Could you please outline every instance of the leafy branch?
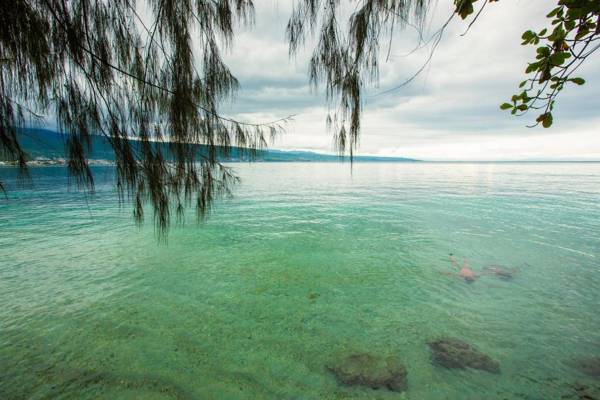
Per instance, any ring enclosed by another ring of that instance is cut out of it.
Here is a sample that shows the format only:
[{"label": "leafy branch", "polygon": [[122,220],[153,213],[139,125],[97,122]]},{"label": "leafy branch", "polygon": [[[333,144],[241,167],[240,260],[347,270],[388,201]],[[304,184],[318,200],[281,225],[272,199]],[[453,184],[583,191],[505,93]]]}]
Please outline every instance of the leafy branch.
[{"label": "leafy branch", "polygon": [[524,32],[522,45],[529,45],[538,46],[536,50],[536,60],[528,64],[525,72],[534,76],[521,82],[519,86],[522,91],[512,96],[511,101],[504,103],[499,107],[503,110],[510,110],[512,115],[523,115],[533,110],[540,113],[531,127],[541,124],[545,129],[553,125],[553,112],[556,100],[567,84],[573,84],[579,86],[585,84],[585,79],[574,75],[584,61],[600,47],[600,2],[593,0],[560,0],[557,7],[552,10],[546,17],[551,20],[551,27],[537,32],[530,30]]}]

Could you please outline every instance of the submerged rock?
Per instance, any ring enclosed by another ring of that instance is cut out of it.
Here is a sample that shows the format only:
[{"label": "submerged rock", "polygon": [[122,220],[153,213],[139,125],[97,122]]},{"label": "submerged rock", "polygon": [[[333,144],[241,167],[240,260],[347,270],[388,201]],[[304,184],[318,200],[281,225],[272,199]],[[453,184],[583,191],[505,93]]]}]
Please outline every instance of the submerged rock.
[{"label": "submerged rock", "polygon": [[581,358],[576,360],[573,364],[577,370],[589,376],[593,377],[600,378],[600,357],[590,357],[588,358]]},{"label": "submerged rock", "polygon": [[488,356],[480,352],[469,344],[461,340],[454,338],[444,338],[427,343],[432,352],[432,359],[433,363],[446,368],[466,369],[467,367],[475,369],[482,370],[492,373],[500,373],[500,369],[499,364]]},{"label": "submerged rock", "polygon": [[335,376],[340,383],[350,386],[365,386],[375,389],[386,388],[392,391],[400,392],[406,389],[407,385],[407,373],[406,369],[399,359],[392,357],[385,358],[365,353],[359,353],[350,355],[338,361],[326,366]]},{"label": "submerged rock", "polygon": [[[577,399],[582,400],[596,400],[600,399],[600,388],[577,382],[571,386],[571,387],[575,393]],[[563,396],[564,399],[567,396]]]}]

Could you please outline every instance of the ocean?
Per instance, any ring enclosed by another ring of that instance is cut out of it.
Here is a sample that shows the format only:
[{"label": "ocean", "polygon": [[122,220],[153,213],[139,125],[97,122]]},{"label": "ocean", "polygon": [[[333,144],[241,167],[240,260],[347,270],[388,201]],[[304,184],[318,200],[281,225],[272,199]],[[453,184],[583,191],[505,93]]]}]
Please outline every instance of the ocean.
[{"label": "ocean", "polygon": [[[93,196],[69,187],[64,167],[31,168],[32,183],[18,183],[13,170],[0,167],[0,178],[10,189],[0,205],[0,399],[218,399],[565,399],[600,398],[598,370],[590,371],[590,361],[600,358],[600,163],[378,163],[241,163],[232,165],[242,180],[233,197],[217,201],[208,220],[198,224],[192,210],[170,230],[166,244],[157,239],[149,208],[144,225],[136,227],[128,202],[120,205],[113,186],[113,167],[94,167],[98,186]],[[399,358],[407,371],[405,391],[345,384],[333,368],[354,354]],[[475,368],[447,368],[433,357],[430,343],[448,338],[462,340],[499,365],[499,374]],[[478,276],[471,284],[458,276],[450,256],[461,266],[465,261]]]}]

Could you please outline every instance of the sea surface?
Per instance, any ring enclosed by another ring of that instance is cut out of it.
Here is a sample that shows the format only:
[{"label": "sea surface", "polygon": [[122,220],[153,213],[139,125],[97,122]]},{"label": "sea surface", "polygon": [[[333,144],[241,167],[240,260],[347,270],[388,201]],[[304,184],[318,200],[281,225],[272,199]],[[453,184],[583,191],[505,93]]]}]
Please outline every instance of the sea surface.
[{"label": "sea surface", "polygon": [[[600,381],[580,371],[581,358],[600,357],[600,163],[459,164],[411,163],[303,163],[233,164],[242,180],[231,198],[218,201],[209,220],[198,225],[192,211],[182,225],[171,228],[167,243],[158,242],[149,208],[145,225],[136,227],[128,203],[120,204],[114,191],[112,167],[96,167],[97,192],[92,196],[69,187],[64,167],[32,168],[32,185],[18,184],[11,168],[0,168],[0,177],[8,186],[7,198],[0,200],[0,399],[468,399],[600,399]],[[327,367],[357,353],[398,357],[406,367],[408,384],[405,392],[343,385]],[[462,339],[500,364],[500,374],[473,369],[448,369],[434,363],[427,342],[446,337]],[[462,266],[464,258],[480,277],[470,284],[461,279],[448,259],[451,253]],[[512,279],[506,280],[485,271],[491,264],[512,270]]]}]

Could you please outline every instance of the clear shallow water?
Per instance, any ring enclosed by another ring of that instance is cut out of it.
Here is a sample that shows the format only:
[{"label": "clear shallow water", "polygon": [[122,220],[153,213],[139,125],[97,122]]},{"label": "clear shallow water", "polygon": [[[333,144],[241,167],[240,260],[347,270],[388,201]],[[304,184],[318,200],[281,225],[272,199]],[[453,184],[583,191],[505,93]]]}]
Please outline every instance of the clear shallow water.
[{"label": "clear shallow water", "polygon": [[[10,184],[9,198],[0,203],[0,398],[157,399],[540,399],[578,398],[571,384],[591,385],[591,393],[600,398],[599,383],[572,367],[573,358],[600,355],[600,164],[356,164],[351,175],[348,164],[273,164],[235,165],[243,181],[234,198],[220,202],[208,222],[197,227],[191,214],[186,225],[171,230],[168,245],[158,245],[150,222],[140,230],[133,224],[129,208],[120,208],[110,184],[111,168],[97,168],[98,192],[92,199],[64,188],[64,170],[52,167],[33,169],[35,190],[15,187],[11,171],[0,168],[0,176]],[[402,393],[341,386],[324,366],[352,352],[399,356],[408,369],[408,390]],[[448,370],[432,365],[426,341],[448,335],[468,341],[500,363],[500,376],[474,370]],[[442,273],[452,271],[447,254],[468,258],[476,272],[493,263],[519,268],[511,282],[485,275],[472,284]]]}]

